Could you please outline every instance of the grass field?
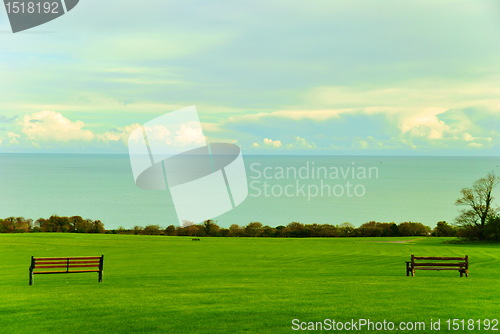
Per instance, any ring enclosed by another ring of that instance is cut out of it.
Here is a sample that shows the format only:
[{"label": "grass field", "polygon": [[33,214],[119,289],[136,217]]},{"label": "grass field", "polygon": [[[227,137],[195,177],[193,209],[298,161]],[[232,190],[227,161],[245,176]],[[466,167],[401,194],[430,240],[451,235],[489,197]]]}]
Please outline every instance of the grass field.
[{"label": "grass field", "polygon": [[[191,238],[147,236],[68,234],[0,234],[0,333],[292,333],[292,319],[306,322],[333,319],[340,321],[363,318],[373,321],[411,322],[441,319],[441,331],[419,330],[411,333],[452,332],[456,333],[489,332],[495,331],[447,331],[443,322],[447,319],[500,319],[500,244],[443,244],[444,238],[344,238],[301,239],[229,238],[202,238],[200,242],[192,242]],[[31,256],[88,256],[105,254],[104,281],[97,284],[97,274],[36,275],[34,286],[28,286],[28,269]],[[405,262],[412,254],[424,256],[470,256],[470,278],[460,278],[457,271],[419,271],[416,277],[405,277]]]}]

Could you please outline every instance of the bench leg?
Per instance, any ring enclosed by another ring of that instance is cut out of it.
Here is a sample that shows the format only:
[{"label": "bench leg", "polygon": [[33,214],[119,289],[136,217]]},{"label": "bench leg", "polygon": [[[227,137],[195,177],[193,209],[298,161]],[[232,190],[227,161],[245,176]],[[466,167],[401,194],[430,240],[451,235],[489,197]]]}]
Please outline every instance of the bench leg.
[{"label": "bench leg", "polygon": [[31,268],[29,271],[29,285],[33,285],[33,274]]},{"label": "bench leg", "polygon": [[411,262],[407,261],[406,262],[406,276],[410,276],[411,272],[412,274]]},{"label": "bench leg", "polygon": [[98,276],[98,282],[102,282],[102,271],[99,271]]}]

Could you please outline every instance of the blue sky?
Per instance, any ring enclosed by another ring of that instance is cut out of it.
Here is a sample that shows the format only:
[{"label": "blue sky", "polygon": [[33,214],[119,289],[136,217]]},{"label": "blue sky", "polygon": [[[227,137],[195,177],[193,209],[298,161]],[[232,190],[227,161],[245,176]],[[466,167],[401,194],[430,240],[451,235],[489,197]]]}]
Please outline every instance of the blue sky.
[{"label": "blue sky", "polygon": [[500,3],[494,0],[458,1],[433,0],[403,1],[293,1],[166,1],[82,0],[71,12],[47,24],[16,34],[11,33],[5,10],[0,8],[0,152],[127,153],[127,136],[137,126],[167,112],[196,104],[207,140],[237,143],[248,154],[281,154],[500,155]]}]

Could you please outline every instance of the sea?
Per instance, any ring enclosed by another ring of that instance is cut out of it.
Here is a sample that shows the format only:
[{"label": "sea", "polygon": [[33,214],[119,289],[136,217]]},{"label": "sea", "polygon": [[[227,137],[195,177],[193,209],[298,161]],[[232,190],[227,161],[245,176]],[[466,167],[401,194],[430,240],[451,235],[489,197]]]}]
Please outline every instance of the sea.
[{"label": "sea", "polygon": [[[500,175],[500,157],[344,156],[320,156],[300,155],[288,156],[266,155],[243,155],[246,177],[235,180],[248,188],[248,194],[242,203],[227,212],[215,217],[206,217],[216,220],[219,226],[228,227],[232,224],[245,225],[251,222],[258,222],[271,226],[286,225],[292,222],[308,224],[339,224],[347,222],[357,226],[369,221],[388,222],[420,222],[432,227],[439,221],[453,223],[460,210],[455,204],[462,188],[472,186],[473,182],[491,172]],[[163,227],[180,224],[170,192],[166,190],[147,190],[139,188],[135,183],[128,155],[52,154],[0,154],[0,218],[19,216],[32,219],[47,218],[53,215],[82,217],[102,221],[107,229],[130,228],[134,226],[159,225]],[[497,188],[497,200],[500,195]]]}]

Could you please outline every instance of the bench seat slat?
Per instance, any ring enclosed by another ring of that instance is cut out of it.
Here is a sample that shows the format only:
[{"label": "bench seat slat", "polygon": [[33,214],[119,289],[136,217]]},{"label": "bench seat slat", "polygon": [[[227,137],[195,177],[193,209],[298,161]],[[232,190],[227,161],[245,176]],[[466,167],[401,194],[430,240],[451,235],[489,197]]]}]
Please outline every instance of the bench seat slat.
[{"label": "bench seat slat", "polygon": [[465,267],[466,265],[465,261],[464,263],[420,263],[416,262],[412,265],[414,265],[414,267],[428,266],[441,267]]},{"label": "bench seat slat", "polygon": [[74,265],[70,264],[69,266],[65,265],[56,265],[38,266],[34,267],[34,269],[38,269],[55,268],[69,268],[86,267],[91,267],[96,268],[94,267],[99,267],[99,265]]},{"label": "bench seat slat", "polygon": [[[56,264],[65,264],[69,262],[66,260],[61,260],[59,261],[35,261],[35,265]],[[69,263],[72,264],[89,263],[89,264],[93,263],[95,264],[99,264],[100,262],[99,260],[85,261],[77,260],[79,261],[74,261],[70,260]]]},{"label": "bench seat slat", "polygon": [[415,255],[414,259],[417,260],[453,260],[460,260],[464,261],[467,259],[464,257],[416,257]]},{"label": "bench seat slat", "polygon": [[55,274],[72,273],[77,273],[94,272],[98,272],[101,270],[71,270],[69,271],[47,271],[37,272],[33,272],[33,274]]},{"label": "bench seat slat", "polygon": [[102,257],[45,257],[41,258],[35,257],[34,259],[35,261],[40,260],[69,260],[67,259],[74,260],[86,260],[95,259],[99,259]]},{"label": "bench seat slat", "polygon": [[461,269],[453,268],[446,268],[438,267],[434,268],[428,267],[423,267],[419,268],[417,267],[413,269],[416,270],[433,270],[437,271],[448,270],[459,270]]}]

